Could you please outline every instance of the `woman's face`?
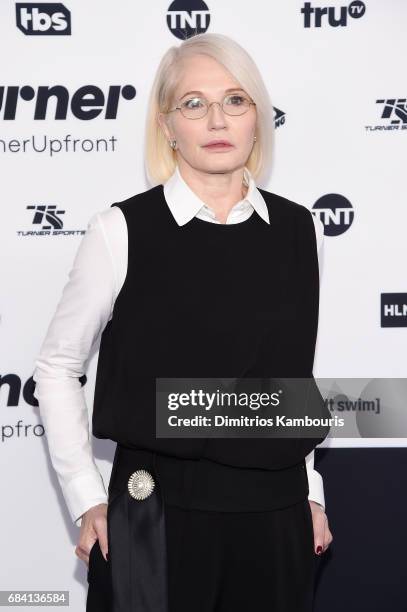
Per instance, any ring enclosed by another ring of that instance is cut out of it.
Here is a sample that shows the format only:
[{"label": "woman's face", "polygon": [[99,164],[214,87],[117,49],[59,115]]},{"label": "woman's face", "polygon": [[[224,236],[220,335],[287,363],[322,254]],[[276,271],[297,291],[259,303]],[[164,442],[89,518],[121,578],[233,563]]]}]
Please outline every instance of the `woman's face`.
[{"label": "woman's face", "polygon": [[[256,107],[252,104],[244,114],[232,117],[224,112],[219,104],[212,104],[204,117],[197,119],[189,119],[183,116],[180,110],[176,110],[166,115],[160,113],[159,121],[168,141],[175,139],[177,143],[177,155],[193,168],[201,172],[216,173],[230,172],[245,166],[253,147],[256,124]],[[247,93],[240,89],[239,84],[222,65],[212,58],[204,55],[196,55],[183,61],[181,77],[175,92],[172,107],[179,106],[181,102],[197,96],[206,98],[209,103],[216,101],[222,103],[228,89],[235,88],[237,94],[243,94],[250,99]],[[219,139],[228,140],[233,146],[227,149],[220,150],[204,148],[207,143]]]}]

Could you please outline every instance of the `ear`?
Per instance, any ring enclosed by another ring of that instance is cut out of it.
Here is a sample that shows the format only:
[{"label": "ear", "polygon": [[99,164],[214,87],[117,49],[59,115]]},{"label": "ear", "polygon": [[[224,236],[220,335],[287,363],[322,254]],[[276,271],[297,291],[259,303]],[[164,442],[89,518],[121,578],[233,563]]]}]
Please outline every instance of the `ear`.
[{"label": "ear", "polygon": [[165,114],[161,112],[159,112],[157,116],[157,120],[163,133],[165,137],[168,141],[172,140],[172,137],[169,129],[167,123],[167,118]]}]

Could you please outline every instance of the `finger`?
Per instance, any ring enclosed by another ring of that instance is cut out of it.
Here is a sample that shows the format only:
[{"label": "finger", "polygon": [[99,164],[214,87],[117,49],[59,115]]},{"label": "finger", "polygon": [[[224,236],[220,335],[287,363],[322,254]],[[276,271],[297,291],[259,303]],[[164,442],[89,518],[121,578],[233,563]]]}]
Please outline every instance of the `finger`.
[{"label": "finger", "polygon": [[324,552],[327,550],[328,546],[329,534],[329,529],[328,522],[327,519],[324,523],[323,542],[323,548],[322,552]]},{"label": "finger", "polygon": [[106,562],[107,561],[108,549],[108,547],[107,526],[106,525],[103,527],[98,529],[98,535],[99,545],[103,556]]},{"label": "finger", "polygon": [[330,527],[327,527],[326,532],[326,536],[325,545],[326,549],[329,547],[333,539],[332,533],[331,532],[329,528]]},{"label": "finger", "polygon": [[89,560],[89,555],[82,549],[78,547],[75,549],[75,553],[78,557],[80,559],[86,563],[88,566]]},{"label": "finger", "polygon": [[323,516],[317,516],[315,519],[315,524],[314,529],[315,533],[314,544],[314,550],[317,555],[321,555],[324,551],[325,526],[326,522],[325,521],[325,515]]}]

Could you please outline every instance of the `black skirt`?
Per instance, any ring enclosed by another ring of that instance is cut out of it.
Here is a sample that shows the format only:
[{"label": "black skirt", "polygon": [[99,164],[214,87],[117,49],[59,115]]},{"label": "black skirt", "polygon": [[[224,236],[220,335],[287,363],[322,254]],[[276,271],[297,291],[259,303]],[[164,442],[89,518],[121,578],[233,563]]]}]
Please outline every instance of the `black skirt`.
[{"label": "black skirt", "polygon": [[[312,612],[315,564],[313,526],[308,496],[278,502],[278,495],[271,495],[276,476],[265,470],[244,470],[201,460],[176,459],[147,451],[129,449],[117,446],[109,486],[108,519],[108,562],[104,560],[97,540],[90,551],[88,577],[87,612],[218,612],[245,612],[249,609],[268,612]],[[144,499],[135,499],[129,492],[128,479],[137,470],[146,470],[153,478],[153,492]],[[287,482],[299,482],[295,470],[287,470]]]}]

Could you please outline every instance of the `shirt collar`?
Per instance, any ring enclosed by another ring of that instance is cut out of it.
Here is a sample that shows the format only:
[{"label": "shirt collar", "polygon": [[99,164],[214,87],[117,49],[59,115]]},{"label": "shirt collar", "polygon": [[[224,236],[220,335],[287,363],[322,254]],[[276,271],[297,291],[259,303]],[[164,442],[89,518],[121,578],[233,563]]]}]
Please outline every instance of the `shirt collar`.
[{"label": "shirt collar", "polygon": [[[164,196],[169,207],[178,225],[182,226],[192,219],[200,210],[205,204],[191,189],[181,175],[177,164],[175,170],[171,176],[164,184]],[[245,198],[236,203],[233,208],[240,208],[248,204],[252,206],[254,209],[265,222],[270,223],[268,209],[264,199],[260,192],[257,188],[254,180],[249,170],[245,166],[244,171],[244,182],[249,185]]]}]

